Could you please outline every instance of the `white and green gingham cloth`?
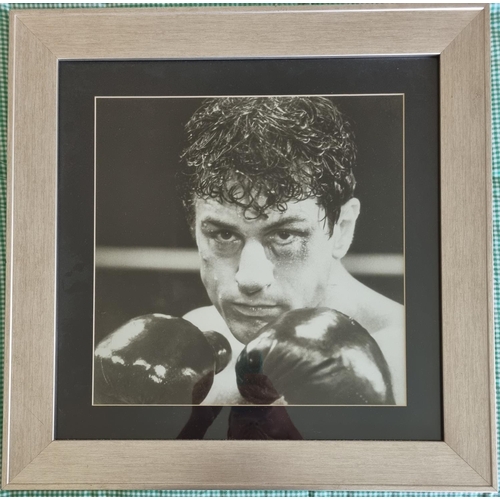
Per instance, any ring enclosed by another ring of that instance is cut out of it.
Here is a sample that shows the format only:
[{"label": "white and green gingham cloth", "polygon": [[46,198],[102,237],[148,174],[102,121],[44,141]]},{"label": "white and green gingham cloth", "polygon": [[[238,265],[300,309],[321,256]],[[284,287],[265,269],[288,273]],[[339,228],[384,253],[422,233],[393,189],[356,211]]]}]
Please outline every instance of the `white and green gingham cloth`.
[{"label": "white and green gingham cloth", "polygon": [[[97,4],[17,4],[0,4],[0,57],[1,61],[0,82],[0,399],[3,392],[3,342],[5,283],[6,184],[7,146],[7,113],[8,107],[7,86],[8,78],[8,56],[9,10],[14,9],[139,7],[193,7],[197,4],[113,4],[109,3]],[[0,491],[0,497],[50,496],[55,497],[77,496],[88,497],[166,497],[170,496],[201,497],[225,497],[229,496],[244,497],[357,497],[364,496],[447,497],[497,497],[499,494],[483,493],[465,493],[389,492],[343,491],[319,491],[249,490],[133,490],[77,491],[73,490],[63,491],[34,491]],[[500,183],[500,4],[491,4],[491,61],[492,83],[493,208],[493,232],[494,242],[493,251],[494,267],[496,363],[496,383],[497,399],[500,400],[499,364],[500,344]],[[245,4],[223,4],[227,6],[241,6]],[[221,4],[199,4],[205,6],[217,6]],[[273,5],[271,4],[250,4],[254,5]],[[0,411],[0,430],[2,416]]]}]

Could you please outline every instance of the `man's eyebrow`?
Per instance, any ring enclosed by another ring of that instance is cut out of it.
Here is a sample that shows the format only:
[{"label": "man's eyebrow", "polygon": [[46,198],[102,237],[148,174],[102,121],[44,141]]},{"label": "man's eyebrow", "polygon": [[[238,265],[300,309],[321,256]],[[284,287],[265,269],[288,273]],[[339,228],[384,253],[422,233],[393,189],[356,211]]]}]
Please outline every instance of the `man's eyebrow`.
[{"label": "man's eyebrow", "polygon": [[266,226],[266,229],[277,229],[290,224],[298,223],[302,223],[306,222],[308,225],[310,224],[308,220],[302,217],[298,216],[290,216],[286,217],[286,216],[277,221]]},{"label": "man's eyebrow", "polygon": [[210,224],[216,226],[220,228],[231,229],[236,231],[238,229],[237,225],[215,218],[211,217],[207,217],[202,219],[201,224],[203,226],[207,224]]},{"label": "man's eyebrow", "polygon": [[[300,223],[306,222],[309,226],[309,221],[303,217],[297,216],[285,216],[277,221],[263,226],[267,230],[271,229],[271,230],[280,228],[289,224]],[[211,224],[220,228],[231,229],[236,231],[240,228],[235,224],[228,222],[215,218],[209,216],[201,220],[201,224],[202,226],[206,224]]]}]

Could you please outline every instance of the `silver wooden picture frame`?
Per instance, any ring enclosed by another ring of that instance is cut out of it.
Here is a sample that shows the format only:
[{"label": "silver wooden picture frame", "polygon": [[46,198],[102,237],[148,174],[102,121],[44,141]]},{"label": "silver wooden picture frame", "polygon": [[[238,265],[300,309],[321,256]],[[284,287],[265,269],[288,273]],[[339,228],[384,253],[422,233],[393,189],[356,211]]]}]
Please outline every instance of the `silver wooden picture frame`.
[{"label": "silver wooden picture frame", "polygon": [[[5,372],[2,488],[11,490],[76,489],[243,489],[497,491],[492,254],[489,11],[488,5],[391,5],[335,5],[334,6],[30,10],[11,11],[10,23],[6,320],[5,329]],[[68,60],[343,57],[432,55],[440,57],[440,193],[442,349],[443,441],[78,441],[54,440],[55,419],[57,182],[58,62]]]}]

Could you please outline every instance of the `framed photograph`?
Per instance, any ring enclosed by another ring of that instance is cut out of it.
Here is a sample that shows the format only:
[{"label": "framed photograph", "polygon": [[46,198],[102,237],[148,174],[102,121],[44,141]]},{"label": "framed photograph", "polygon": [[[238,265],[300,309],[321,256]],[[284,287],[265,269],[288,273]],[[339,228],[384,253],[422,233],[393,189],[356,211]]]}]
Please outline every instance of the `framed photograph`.
[{"label": "framed photograph", "polygon": [[7,282],[3,462],[2,484],[5,489],[236,489],[497,491],[494,351],[492,293],[489,6],[323,6],[300,7],[29,10],[11,11],[10,50]]}]

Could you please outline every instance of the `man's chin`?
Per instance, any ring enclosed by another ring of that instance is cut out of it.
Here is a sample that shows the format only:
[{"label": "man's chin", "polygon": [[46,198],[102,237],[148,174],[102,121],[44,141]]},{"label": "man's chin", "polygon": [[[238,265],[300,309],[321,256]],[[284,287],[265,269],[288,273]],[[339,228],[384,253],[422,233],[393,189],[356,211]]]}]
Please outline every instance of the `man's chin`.
[{"label": "man's chin", "polygon": [[244,344],[247,344],[256,338],[263,327],[264,327],[275,319],[270,319],[252,318],[251,320],[241,321],[237,321],[229,319],[226,322],[233,336],[240,342]]}]

